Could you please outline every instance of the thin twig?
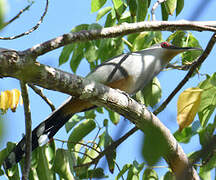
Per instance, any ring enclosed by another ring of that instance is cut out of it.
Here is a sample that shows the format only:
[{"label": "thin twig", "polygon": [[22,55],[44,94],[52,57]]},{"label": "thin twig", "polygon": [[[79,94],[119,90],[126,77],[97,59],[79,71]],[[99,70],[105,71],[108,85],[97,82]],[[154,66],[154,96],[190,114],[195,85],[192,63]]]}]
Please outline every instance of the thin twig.
[{"label": "thin twig", "polygon": [[17,15],[7,22],[4,23],[3,28],[5,27],[20,17],[21,14],[28,10],[29,10],[29,9],[32,5],[34,3],[32,0],[31,4],[30,4],[23,9],[21,10],[20,11]]},{"label": "thin twig", "polygon": [[195,64],[197,60],[194,60],[192,63],[188,64],[180,65],[176,65],[169,63],[166,67],[166,68],[170,68],[174,69],[187,71],[188,70]]},{"label": "thin twig", "polygon": [[50,107],[53,112],[55,109],[55,107],[51,101],[44,95],[42,90],[31,84],[28,84],[35,92],[36,93],[40,96],[41,96],[41,97]]},{"label": "thin twig", "polygon": [[1,40],[11,40],[19,38],[25,35],[27,35],[31,33],[37,29],[39,27],[43,20],[46,14],[47,13],[49,0],[46,0],[46,6],[44,11],[40,19],[35,26],[31,28],[31,29],[25,32],[15,36],[4,37],[0,37]]},{"label": "thin twig", "polygon": [[31,129],[32,123],[31,118],[31,114],[29,102],[29,98],[28,94],[27,85],[25,82],[21,81],[20,82],[21,90],[24,106],[25,119],[26,135],[26,147],[25,152],[26,150],[25,157],[25,162],[23,172],[22,180],[27,180],[29,175],[30,168],[31,162],[32,142],[32,136]]},{"label": "thin twig", "polygon": [[168,97],[162,104],[158,109],[153,112],[156,115],[165,109],[165,108],[172,99],[185,84],[191,77],[194,72],[204,61],[207,57],[211,51],[216,41],[216,33],[214,33],[209,42],[206,48],[202,54],[198,59],[196,62],[195,60],[195,62],[186,75],[182,80],[172,92]]},{"label": "thin twig", "polygon": [[159,5],[167,0],[157,0],[157,3],[156,1],[151,10],[152,17],[152,21],[156,21],[155,11],[158,6]]},{"label": "thin twig", "polygon": [[130,136],[138,130],[138,128],[136,127],[134,127],[123,136],[116,141],[112,143],[105,149],[101,152],[100,153],[99,155],[90,162],[88,163],[82,164],[75,166],[74,167],[74,168],[85,167],[85,166],[87,167],[93,164],[97,164],[100,159],[108,152],[114,149],[115,149]]},{"label": "thin twig", "polygon": [[[83,146],[93,150],[98,153],[100,153],[100,151],[99,151],[95,148],[87,144],[82,143],[80,142],[76,142],[76,144],[79,144]],[[73,143],[75,142],[63,140],[55,138],[53,138],[54,140],[64,143]]]}]

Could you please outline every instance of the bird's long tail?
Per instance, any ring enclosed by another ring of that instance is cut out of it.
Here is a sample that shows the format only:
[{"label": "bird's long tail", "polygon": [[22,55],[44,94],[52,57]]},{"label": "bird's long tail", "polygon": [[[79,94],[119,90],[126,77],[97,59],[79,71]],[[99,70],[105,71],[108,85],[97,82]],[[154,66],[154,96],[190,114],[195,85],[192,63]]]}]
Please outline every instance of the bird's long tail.
[{"label": "bird's long tail", "polygon": [[[49,141],[67,121],[71,118],[74,113],[84,111],[92,107],[93,106],[89,103],[78,99],[73,99],[71,98],[68,100],[61,106],[56,110],[44,121],[37,126],[32,132],[32,151],[39,146]],[[25,135],[22,139],[16,146],[9,154],[5,160],[3,164],[3,165],[5,169],[9,169],[10,168],[21,160],[25,155]]]}]

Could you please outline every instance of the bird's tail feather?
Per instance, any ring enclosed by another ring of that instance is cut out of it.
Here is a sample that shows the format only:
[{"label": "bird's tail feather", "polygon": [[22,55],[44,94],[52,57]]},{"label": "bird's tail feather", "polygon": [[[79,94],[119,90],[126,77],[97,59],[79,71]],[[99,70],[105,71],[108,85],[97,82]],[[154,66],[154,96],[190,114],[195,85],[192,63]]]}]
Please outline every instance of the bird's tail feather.
[{"label": "bird's tail feather", "polygon": [[[37,126],[32,132],[32,151],[39,146],[45,143],[52,138],[63,125],[70,119],[73,114],[64,114],[62,111],[62,106],[55,111],[44,121]],[[3,164],[3,165],[5,169],[9,169],[10,168],[21,160],[25,155],[25,135],[22,139],[12,151],[5,160]],[[63,106],[68,104],[66,103]]]}]

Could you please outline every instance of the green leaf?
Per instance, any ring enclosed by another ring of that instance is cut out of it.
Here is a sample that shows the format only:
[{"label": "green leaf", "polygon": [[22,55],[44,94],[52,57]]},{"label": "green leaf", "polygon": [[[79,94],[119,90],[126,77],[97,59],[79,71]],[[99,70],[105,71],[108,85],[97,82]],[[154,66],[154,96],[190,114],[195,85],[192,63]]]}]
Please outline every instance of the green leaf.
[{"label": "green leaf", "polygon": [[212,179],[211,176],[211,171],[209,170],[210,171],[205,171],[204,168],[201,167],[199,173],[200,178],[203,180],[208,180]]},{"label": "green leaf", "polygon": [[146,168],[143,174],[142,180],[158,180],[158,176],[155,170],[154,169]]},{"label": "green leaf", "polygon": [[4,26],[4,20],[7,8],[8,5],[6,0],[0,0],[0,28],[1,30]]},{"label": "green leaf", "polygon": [[77,43],[77,44],[73,52],[72,58],[71,58],[70,62],[70,66],[73,72],[76,73],[76,71],[81,61],[84,57],[83,48],[84,50],[85,44],[86,43]]},{"label": "green leaf", "polygon": [[96,115],[95,113],[95,109],[87,111],[85,113],[85,118],[88,119],[95,119]]},{"label": "green leaf", "polygon": [[127,5],[128,3],[130,13],[132,18],[134,18],[136,16],[137,8],[137,4],[135,0],[131,1],[133,0],[127,0]]},{"label": "green leaf", "polygon": [[78,32],[82,30],[88,30],[89,24],[81,24],[77,26],[72,29],[71,32]]},{"label": "green leaf", "polygon": [[148,0],[136,0],[137,4],[137,10],[136,14],[137,22],[140,22],[145,20],[148,8]]},{"label": "green leaf", "polygon": [[67,150],[61,149],[57,149],[56,154],[55,160],[54,162],[54,166],[53,168],[55,172],[59,174],[59,176],[65,179],[74,179],[74,177],[71,171],[71,168],[70,167],[74,164],[70,163],[72,162],[70,152]]},{"label": "green leaf", "polygon": [[85,179],[98,178],[107,178],[107,176],[105,176],[104,171],[102,168],[97,168],[95,169],[90,170],[86,171],[83,171],[83,173],[79,175],[80,180],[81,179]]},{"label": "green leaf", "polygon": [[205,127],[210,117],[214,111],[216,106],[216,86],[212,85],[212,82],[214,82],[216,78],[215,73],[211,76],[212,77],[208,76],[206,78],[206,80],[205,80],[199,84],[199,87],[204,90],[203,91],[201,98],[201,101],[198,114],[200,122],[203,127]]},{"label": "green leaf", "polygon": [[68,149],[72,149],[76,143],[78,143],[80,141],[92,131],[96,126],[96,125],[93,119],[88,119],[86,120],[78,125],[79,126],[76,126],[70,135],[68,141],[69,141],[68,145]]},{"label": "green leaf", "polygon": [[[116,22],[116,18],[114,17],[113,19],[112,14],[112,12],[110,12],[107,16],[104,27],[110,27],[114,26]],[[112,8],[112,10],[113,10],[113,9]]]},{"label": "green leaf", "polygon": [[70,56],[70,55],[74,49],[75,45],[76,44],[71,44],[64,46],[64,47],[60,55],[59,60],[59,66],[67,62]]},{"label": "green leaf", "polygon": [[98,21],[105,15],[109,12],[111,11],[112,7],[106,7],[102,9],[98,12],[96,19],[96,21]]},{"label": "green leaf", "polygon": [[[105,39],[101,40],[101,42],[99,48],[99,54],[98,56],[100,60],[101,58],[101,62],[102,62],[111,58],[118,55],[122,54],[124,49],[124,44],[121,38],[108,38],[110,39]],[[112,51],[109,50],[112,49]]]},{"label": "green leaf", "polygon": [[86,45],[85,51],[84,52],[84,56],[87,60],[87,61],[91,63],[92,62],[93,62],[98,59],[98,48],[94,45],[95,44],[91,42],[87,42]]},{"label": "green leaf", "polygon": [[173,45],[177,46],[178,47],[182,47],[184,45],[186,37],[184,36],[186,36],[186,32],[184,31],[177,31],[173,33],[167,38],[166,42],[167,41],[169,42],[171,41]]},{"label": "green leaf", "polygon": [[177,6],[177,0],[167,0],[164,2],[165,6],[166,9],[168,14],[173,15],[174,12]]},{"label": "green leaf", "polygon": [[161,89],[159,80],[158,80],[156,76],[141,92],[142,98],[143,96],[144,104],[147,106],[151,105],[149,106],[154,107],[160,100],[162,95],[162,91]]},{"label": "green leaf", "polygon": [[215,129],[215,125],[214,125],[210,123],[206,126],[207,127],[201,129],[199,133],[199,137],[200,143],[202,146],[206,146],[209,142],[210,141],[211,141],[213,133],[214,133]]},{"label": "green leaf", "polygon": [[131,179],[135,180],[139,180],[139,174],[134,166],[132,165],[129,169],[127,176],[127,180],[131,180]]},{"label": "green leaf", "polygon": [[184,128],[182,131],[177,130],[174,134],[173,134],[177,141],[181,143],[188,143],[190,141],[191,137],[193,137],[196,133],[197,135],[197,132],[192,130],[192,126]]},{"label": "green leaf", "polygon": [[78,123],[84,119],[86,118],[84,116],[80,116],[76,114],[74,115],[73,115],[65,125],[65,128],[67,133]]},{"label": "green leaf", "polygon": [[[106,152],[105,157],[106,157],[110,172],[113,173],[114,171],[116,156],[116,150],[114,149],[110,149]],[[99,136],[99,146],[103,146],[105,148],[109,146],[113,141],[111,137],[108,132],[107,127],[105,131],[105,132]]]},{"label": "green leaf", "polygon": [[109,110],[108,111],[110,120],[111,120],[113,124],[117,125],[119,123],[120,119],[120,115],[117,113],[113,111]]},{"label": "green leaf", "polygon": [[131,19],[131,15],[129,11],[127,11],[123,14],[122,14],[119,20],[119,24],[126,23],[124,22],[128,23],[132,23]]},{"label": "green leaf", "polygon": [[91,11],[92,13],[98,11],[106,2],[106,0],[91,0]]},{"label": "green leaf", "polygon": [[86,155],[83,159],[83,163],[82,161],[83,164],[88,163],[92,161],[92,159],[96,158],[99,154],[100,151],[101,153],[101,151],[97,144],[94,143],[91,149],[90,147],[86,152],[85,150],[85,155]]},{"label": "green leaf", "polygon": [[153,40],[155,36],[154,37],[154,32],[143,32],[141,33],[137,36],[136,37],[133,42],[133,47],[132,51],[136,51],[144,49],[150,46],[151,45]]},{"label": "green leaf", "polygon": [[122,6],[123,2],[122,0],[112,0],[113,4],[114,4],[114,8],[117,10],[118,9]]},{"label": "green leaf", "polygon": [[175,180],[176,179],[175,176],[172,172],[169,171],[164,175],[163,180]]},{"label": "green leaf", "polygon": [[216,167],[216,153],[213,153],[211,157],[209,159],[208,157],[208,162],[200,168],[201,175],[202,173],[204,176],[204,173],[206,177],[207,174],[205,173],[207,173],[211,170]]},{"label": "green leaf", "polygon": [[[20,178],[19,173],[18,164],[14,165],[12,168],[5,170],[6,174],[9,179],[13,179],[17,180],[15,179],[19,180]],[[15,143],[9,142],[7,144],[7,148],[2,151],[1,151],[0,156],[1,158],[0,157],[1,164],[2,164],[4,160],[16,145]]]},{"label": "green leaf", "polygon": [[[195,51],[188,51],[184,53],[181,54],[182,58],[182,64],[188,64],[186,63],[191,62],[202,54],[202,51],[197,51],[193,50]],[[192,47],[196,47],[201,48],[201,47],[198,40],[190,33],[188,33],[188,36],[185,42],[185,45],[183,46]]]},{"label": "green leaf", "polygon": [[132,165],[130,164],[125,164],[122,169],[115,178],[115,180],[117,180],[121,178],[124,174]]},{"label": "green leaf", "polygon": [[182,10],[184,6],[184,0],[177,0],[176,14],[176,17],[179,15]]},{"label": "green leaf", "polygon": [[42,147],[38,147],[38,165],[36,171],[37,169],[37,174],[39,178],[39,179],[50,180],[54,179],[54,175],[53,171],[49,168],[49,162],[46,155],[45,151],[46,147],[46,145]]},{"label": "green leaf", "polygon": [[167,11],[164,3],[162,3],[161,6],[162,19],[163,21],[167,21],[169,16],[168,12]]},{"label": "green leaf", "polygon": [[[167,154],[168,150],[166,144],[167,144],[166,140],[164,136],[161,132],[157,130],[159,129],[153,126],[148,126],[148,128],[145,128],[145,131],[144,142],[142,146],[142,154],[148,165],[152,166],[153,165],[158,162],[161,157],[165,157]],[[160,151],[157,150],[160,149]]]}]

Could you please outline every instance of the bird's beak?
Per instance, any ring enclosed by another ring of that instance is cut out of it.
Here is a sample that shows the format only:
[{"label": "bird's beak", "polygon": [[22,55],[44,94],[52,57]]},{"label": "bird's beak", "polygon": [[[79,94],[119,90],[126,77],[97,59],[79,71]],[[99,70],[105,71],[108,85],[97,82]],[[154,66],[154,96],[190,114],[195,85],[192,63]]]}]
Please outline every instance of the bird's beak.
[{"label": "bird's beak", "polygon": [[173,45],[170,46],[166,48],[176,50],[182,51],[180,50],[185,51],[197,50],[202,51],[204,50],[202,48],[192,47],[177,47]]}]

